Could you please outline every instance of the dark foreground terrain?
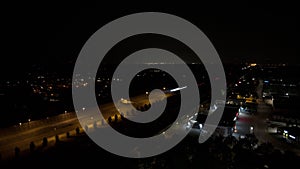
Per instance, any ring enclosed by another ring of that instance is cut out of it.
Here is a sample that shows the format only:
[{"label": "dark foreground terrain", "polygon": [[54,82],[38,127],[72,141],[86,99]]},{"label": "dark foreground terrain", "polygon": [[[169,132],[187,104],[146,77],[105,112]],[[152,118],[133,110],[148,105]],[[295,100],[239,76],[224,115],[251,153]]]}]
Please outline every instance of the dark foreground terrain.
[{"label": "dark foreground terrain", "polygon": [[72,136],[68,139],[63,141],[57,141],[53,147],[37,147],[26,155],[19,156],[17,152],[15,157],[11,159],[1,161],[1,168],[71,168],[80,166],[86,168],[115,168],[122,169],[128,168],[132,169],[149,168],[167,168],[172,169],[176,168],[180,169],[187,168],[250,168],[291,168],[298,165],[299,157],[290,152],[283,152],[276,149],[269,143],[265,143],[258,145],[255,136],[250,136],[244,139],[237,140],[233,137],[225,137],[217,136],[213,137],[208,141],[203,144],[199,144],[195,136],[189,136],[183,141],[171,150],[161,155],[155,157],[140,159],[132,159],[116,156],[100,148],[83,133]]}]

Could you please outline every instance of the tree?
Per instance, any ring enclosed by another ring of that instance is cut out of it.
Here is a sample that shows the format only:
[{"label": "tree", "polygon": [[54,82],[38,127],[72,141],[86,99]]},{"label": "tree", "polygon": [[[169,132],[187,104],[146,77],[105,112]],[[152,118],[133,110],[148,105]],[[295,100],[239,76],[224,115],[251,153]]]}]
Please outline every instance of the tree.
[{"label": "tree", "polygon": [[19,147],[15,147],[15,157],[19,157],[20,153],[20,148]]},{"label": "tree", "polygon": [[125,114],[121,115],[121,120],[125,120],[125,116],[124,115]]},{"label": "tree", "polygon": [[144,104],[144,110],[148,110],[151,106],[151,104]]},{"label": "tree", "polygon": [[136,109],[132,109],[131,112],[130,116],[131,115],[134,115],[136,111],[137,110],[139,109],[134,110]]},{"label": "tree", "polygon": [[80,134],[80,130],[79,127],[75,127],[77,128],[75,130],[77,135]]},{"label": "tree", "polygon": [[108,122],[111,123],[112,121],[111,115],[108,119]]},{"label": "tree", "polygon": [[69,138],[70,138],[70,132],[66,132],[66,137]]},{"label": "tree", "polygon": [[35,145],[33,141],[29,143],[31,144],[29,146],[30,148],[30,152],[34,152],[36,146]]},{"label": "tree", "polygon": [[118,115],[116,113],[114,117],[115,118],[115,122],[118,122]]},{"label": "tree", "polygon": [[44,137],[43,139],[42,146],[45,147],[48,145],[48,141],[47,137]]},{"label": "tree", "polygon": [[57,144],[60,140],[59,141],[59,136],[57,135],[56,134],[55,139]]},{"label": "tree", "polygon": [[85,132],[88,132],[88,128],[89,129],[87,125],[84,126]]}]

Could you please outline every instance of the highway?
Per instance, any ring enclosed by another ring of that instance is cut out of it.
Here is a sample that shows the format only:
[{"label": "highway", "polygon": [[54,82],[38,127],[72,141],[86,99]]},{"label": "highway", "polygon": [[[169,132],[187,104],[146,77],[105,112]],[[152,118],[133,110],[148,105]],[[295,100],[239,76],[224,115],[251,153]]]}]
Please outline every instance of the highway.
[{"label": "highway", "polygon": [[[15,153],[14,151],[15,147],[19,147],[22,153],[29,153],[29,146],[30,142],[34,142],[37,147],[41,147],[43,138],[46,137],[48,138],[48,144],[52,146],[55,142],[55,136],[58,135],[60,139],[66,139],[66,133],[70,131],[70,135],[75,135],[75,128],[80,126],[80,125],[75,112],[66,112],[66,113],[40,120],[33,121],[29,121],[25,123],[13,126],[6,128],[0,129],[1,136],[0,139],[0,152],[2,159],[13,158]],[[115,107],[113,103],[108,103],[100,106],[101,108],[101,112],[106,119],[110,116],[114,117],[115,114],[117,114]],[[106,127],[107,124],[102,121],[96,121],[97,117],[92,117],[88,112],[85,117],[89,128],[93,128],[94,123],[99,127]],[[131,101],[139,105],[149,104],[148,96],[144,95],[140,95],[132,98]],[[123,103],[119,103],[120,106],[125,117],[134,116],[130,110],[129,111],[129,106]],[[155,102],[159,100],[164,99],[171,96],[171,94],[166,94],[164,98],[155,98]]]},{"label": "highway", "polygon": [[74,130],[79,124],[77,119],[75,113],[68,113],[66,114],[60,115],[57,117],[50,118],[46,120],[32,121],[33,125],[32,127],[30,123],[12,127],[11,128],[3,129],[0,132],[6,134],[1,135],[0,142],[0,151],[3,159],[10,158],[14,156],[14,148],[19,147],[22,152],[26,152],[29,150],[29,146],[30,142],[34,142],[36,146],[42,145],[42,138],[47,137],[50,144],[54,141],[55,135],[60,135],[60,137],[67,132]]}]

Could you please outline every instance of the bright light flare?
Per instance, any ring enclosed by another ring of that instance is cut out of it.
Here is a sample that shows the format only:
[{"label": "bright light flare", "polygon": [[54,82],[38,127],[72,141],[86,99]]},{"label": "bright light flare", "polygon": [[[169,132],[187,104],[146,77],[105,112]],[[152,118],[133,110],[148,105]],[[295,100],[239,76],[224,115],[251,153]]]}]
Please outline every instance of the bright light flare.
[{"label": "bright light flare", "polygon": [[185,87],[174,88],[176,89],[171,89],[170,92],[173,92],[181,90],[187,88],[187,86],[183,86]]}]

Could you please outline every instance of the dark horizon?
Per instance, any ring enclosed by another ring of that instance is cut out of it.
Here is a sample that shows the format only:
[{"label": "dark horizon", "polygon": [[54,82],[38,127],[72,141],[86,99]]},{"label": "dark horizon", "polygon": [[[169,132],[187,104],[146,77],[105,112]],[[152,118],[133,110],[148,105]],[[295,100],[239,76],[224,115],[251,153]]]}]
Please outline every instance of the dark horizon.
[{"label": "dark horizon", "polygon": [[165,7],[161,6],[147,5],[138,7],[130,6],[132,8],[122,8],[114,6],[106,6],[102,4],[96,4],[86,5],[76,4],[73,6],[44,5],[39,7],[34,7],[28,4],[23,7],[15,7],[11,9],[4,21],[5,39],[4,37],[6,55],[5,60],[1,66],[3,74],[15,74],[28,70],[32,70],[32,67],[41,67],[47,70],[53,67],[63,66],[66,64],[74,64],[79,53],[83,45],[93,33],[107,23],[122,16],[139,12],[151,11],[162,12],[173,14],[188,20],[200,28],[209,38],[216,49],[223,63],[238,63],[244,61],[248,62],[267,63],[278,63],[299,64],[297,57],[299,56],[298,44],[299,34],[298,23],[299,17],[298,12],[293,4],[265,3],[233,3],[205,4],[201,4],[187,7],[178,5]]}]

